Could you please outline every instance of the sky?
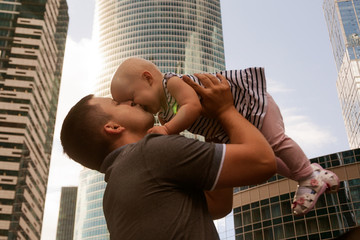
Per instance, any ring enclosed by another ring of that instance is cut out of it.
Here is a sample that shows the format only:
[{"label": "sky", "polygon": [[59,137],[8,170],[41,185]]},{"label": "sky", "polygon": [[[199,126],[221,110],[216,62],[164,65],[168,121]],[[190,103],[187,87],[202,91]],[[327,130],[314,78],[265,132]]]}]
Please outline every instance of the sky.
[{"label": "sky", "polygon": [[[347,139],[336,88],[337,72],[322,7],[323,0],[315,0],[291,1],[285,0],[221,0],[221,5],[226,67],[227,70],[256,66],[265,68],[268,90],[280,107],[285,124],[287,134],[299,144],[309,158],[325,155],[350,149]],[[77,186],[79,174],[82,167],[66,157],[63,153],[59,138],[61,125],[66,114],[73,105],[84,96],[93,92],[94,80],[94,45],[92,41],[92,30],[95,0],[68,0],[70,20],[65,55],[55,131],[42,232],[42,240],[55,240],[61,187],[66,186]]]}]

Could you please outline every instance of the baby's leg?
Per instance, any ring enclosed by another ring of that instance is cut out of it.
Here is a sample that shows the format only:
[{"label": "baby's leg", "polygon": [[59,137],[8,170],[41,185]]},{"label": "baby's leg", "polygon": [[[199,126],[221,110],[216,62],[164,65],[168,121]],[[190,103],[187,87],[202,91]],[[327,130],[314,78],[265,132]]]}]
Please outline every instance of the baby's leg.
[{"label": "baby's leg", "polygon": [[283,120],[279,108],[270,95],[268,93],[268,106],[261,131],[271,146],[275,153],[278,165],[278,173],[291,179],[298,181],[298,186],[294,198],[292,208],[295,215],[303,215],[310,211],[315,205],[319,197],[327,190],[331,192],[336,192],[339,185],[338,177],[332,172],[324,169],[319,164],[309,164],[311,163],[297,143],[287,136],[285,134],[285,130]]},{"label": "baby's leg", "polygon": [[[298,181],[312,174],[313,170],[308,159],[298,144],[285,134],[285,129],[282,116],[280,111],[277,105],[274,101],[272,97],[267,93],[268,106],[261,130],[262,133],[265,137],[271,146],[274,151],[275,155],[283,161],[290,171],[291,175],[291,179]],[[284,173],[279,172],[282,176]],[[283,175],[287,178],[289,176]]]},{"label": "baby's leg", "polygon": [[276,157],[277,173],[285,177],[290,179],[292,178],[290,169],[287,166],[279,157]]}]

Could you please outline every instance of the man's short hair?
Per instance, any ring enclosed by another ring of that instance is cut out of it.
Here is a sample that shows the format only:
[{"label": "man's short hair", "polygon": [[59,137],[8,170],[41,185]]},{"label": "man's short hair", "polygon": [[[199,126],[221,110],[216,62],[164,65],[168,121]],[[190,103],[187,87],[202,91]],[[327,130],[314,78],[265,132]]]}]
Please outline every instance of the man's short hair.
[{"label": "man's short hair", "polygon": [[62,127],[60,136],[62,145],[65,153],[71,158],[85,167],[99,171],[102,162],[109,152],[109,148],[110,144],[104,134],[103,127],[111,117],[110,115],[105,113],[99,106],[89,104],[89,102],[93,97],[92,93],[81,99],[77,104],[72,107],[64,120]]}]

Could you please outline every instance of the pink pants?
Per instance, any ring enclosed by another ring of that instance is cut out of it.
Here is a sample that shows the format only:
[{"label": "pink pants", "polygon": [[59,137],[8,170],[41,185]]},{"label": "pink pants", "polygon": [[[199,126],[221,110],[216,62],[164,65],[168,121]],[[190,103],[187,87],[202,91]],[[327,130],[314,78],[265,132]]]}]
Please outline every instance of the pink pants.
[{"label": "pink pants", "polygon": [[261,131],[271,146],[275,154],[277,163],[277,173],[283,176],[293,180],[297,181],[308,176],[312,174],[313,170],[310,164],[309,160],[304,153],[297,143],[285,134],[285,129],[282,116],[279,108],[271,96],[267,92],[267,96],[268,104],[266,114],[264,118],[262,127]]}]

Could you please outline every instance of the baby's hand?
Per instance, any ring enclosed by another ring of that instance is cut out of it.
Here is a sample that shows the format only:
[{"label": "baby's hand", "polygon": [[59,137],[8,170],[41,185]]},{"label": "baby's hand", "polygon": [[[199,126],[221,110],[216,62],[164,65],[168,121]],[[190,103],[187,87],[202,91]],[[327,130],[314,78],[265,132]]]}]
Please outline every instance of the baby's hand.
[{"label": "baby's hand", "polygon": [[148,134],[151,133],[155,133],[165,135],[169,135],[169,134],[166,127],[164,126],[154,126],[154,127],[148,130],[147,132]]}]

